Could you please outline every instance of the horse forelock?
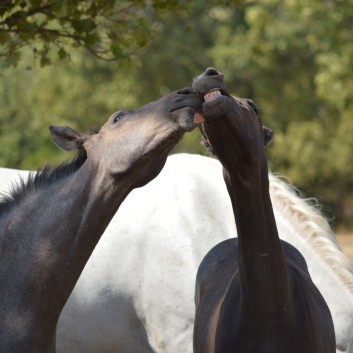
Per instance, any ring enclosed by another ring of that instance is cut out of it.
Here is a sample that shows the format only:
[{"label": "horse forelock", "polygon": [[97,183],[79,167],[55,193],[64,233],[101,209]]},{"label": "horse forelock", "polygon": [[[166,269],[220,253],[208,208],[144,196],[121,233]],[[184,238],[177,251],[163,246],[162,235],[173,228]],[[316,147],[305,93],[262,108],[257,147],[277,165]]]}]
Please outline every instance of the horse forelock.
[{"label": "horse forelock", "polygon": [[298,235],[311,245],[311,248],[317,250],[320,256],[323,260],[335,273],[349,291],[353,294],[353,263],[341,250],[334,234],[327,220],[323,215],[316,199],[305,199],[298,190],[291,184],[285,181],[285,178],[270,173],[270,190],[272,203],[275,208],[280,210],[281,214],[285,217],[287,222],[291,222]]},{"label": "horse forelock", "polygon": [[58,181],[75,173],[83,164],[87,158],[86,152],[84,150],[80,150],[74,159],[69,162],[65,162],[53,168],[48,165],[43,168],[43,169],[36,172],[30,172],[28,178],[25,180],[21,177],[18,182],[14,183],[9,190],[0,194],[0,216],[6,211],[18,204],[31,193],[46,187]]}]

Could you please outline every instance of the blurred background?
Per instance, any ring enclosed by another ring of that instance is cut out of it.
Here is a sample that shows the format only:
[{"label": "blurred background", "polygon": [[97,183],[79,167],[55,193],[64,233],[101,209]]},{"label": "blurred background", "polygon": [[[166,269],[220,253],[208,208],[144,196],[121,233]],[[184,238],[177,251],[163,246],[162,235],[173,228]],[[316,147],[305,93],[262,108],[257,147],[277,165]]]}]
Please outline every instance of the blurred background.
[{"label": "blurred background", "polygon": [[[229,91],[235,96],[252,98],[259,108],[265,125],[275,129],[275,139],[267,150],[271,172],[285,175],[308,197],[316,197],[334,229],[341,234],[353,234],[353,0],[318,0],[206,1],[143,0],[122,1],[6,0],[0,3],[0,167],[35,169],[47,164],[55,164],[71,157],[53,144],[48,129],[48,125],[66,125],[88,131],[102,125],[111,113],[121,108],[135,108],[177,89],[191,85],[192,78],[211,65],[224,73]],[[187,135],[174,152],[207,153],[200,145],[200,132],[196,131]]]}]

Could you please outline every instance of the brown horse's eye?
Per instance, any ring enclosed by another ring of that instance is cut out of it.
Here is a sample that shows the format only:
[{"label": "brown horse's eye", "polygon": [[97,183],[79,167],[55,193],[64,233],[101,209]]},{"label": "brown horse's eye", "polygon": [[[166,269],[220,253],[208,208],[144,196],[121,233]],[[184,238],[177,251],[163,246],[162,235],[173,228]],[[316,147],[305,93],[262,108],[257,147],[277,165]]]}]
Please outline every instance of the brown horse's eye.
[{"label": "brown horse's eye", "polygon": [[121,118],[125,116],[125,112],[119,112],[115,114],[113,118],[113,123],[115,123],[121,119]]}]

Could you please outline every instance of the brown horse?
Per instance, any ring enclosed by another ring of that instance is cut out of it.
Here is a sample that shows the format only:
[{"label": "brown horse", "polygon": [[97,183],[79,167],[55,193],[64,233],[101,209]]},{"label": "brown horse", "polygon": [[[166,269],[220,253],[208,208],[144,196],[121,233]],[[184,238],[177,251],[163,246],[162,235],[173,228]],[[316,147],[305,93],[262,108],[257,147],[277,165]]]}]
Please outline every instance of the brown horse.
[{"label": "brown horse", "polygon": [[305,261],[297,249],[279,238],[270,197],[268,170],[264,147],[272,135],[270,131],[262,126],[257,108],[251,100],[232,97],[227,91],[222,74],[210,67],[202,74],[194,79],[193,88],[204,99],[203,114],[206,120],[203,127],[206,142],[222,163],[224,178],[231,201],[238,233],[238,239],[230,239],[220,243],[210,250],[203,260],[198,270],[195,296],[196,310],[194,333],[194,353],[220,352],[225,353],[335,353],[335,334],[330,311],[322,296],[310,278]]},{"label": "brown horse", "polygon": [[134,188],[143,186],[159,174],[165,163],[168,154],[185,132],[195,128],[194,118],[196,111],[201,111],[201,100],[189,87],[170,94],[135,110],[121,110],[112,115],[97,133],[88,135],[66,127],[50,127],[55,143],[66,150],[80,150],[79,155],[72,163],[62,165],[52,170],[46,169],[30,176],[28,181],[20,183],[11,194],[0,201],[0,353],[30,353],[55,352],[55,336],[56,326],[60,313],[96,244],[122,202]]}]

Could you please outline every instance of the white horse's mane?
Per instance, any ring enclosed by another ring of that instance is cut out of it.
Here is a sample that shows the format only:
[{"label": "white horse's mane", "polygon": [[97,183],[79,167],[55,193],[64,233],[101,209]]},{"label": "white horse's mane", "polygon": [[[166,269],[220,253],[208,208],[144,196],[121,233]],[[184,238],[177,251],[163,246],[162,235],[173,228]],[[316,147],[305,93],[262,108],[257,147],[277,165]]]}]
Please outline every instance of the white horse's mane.
[{"label": "white horse's mane", "polygon": [[315,199],[307,199],[303,198],[300,192],[291,184],[282,180],[287,178],[269,173],[270,185],[270,190],[272,202],[275,208],[280,210],[286,219],[291,221],[302,238],[321,254],[322,258],[336,274],[353,295],[353,262],[342,252],[335,236],[325,217],[323,216]]}]

